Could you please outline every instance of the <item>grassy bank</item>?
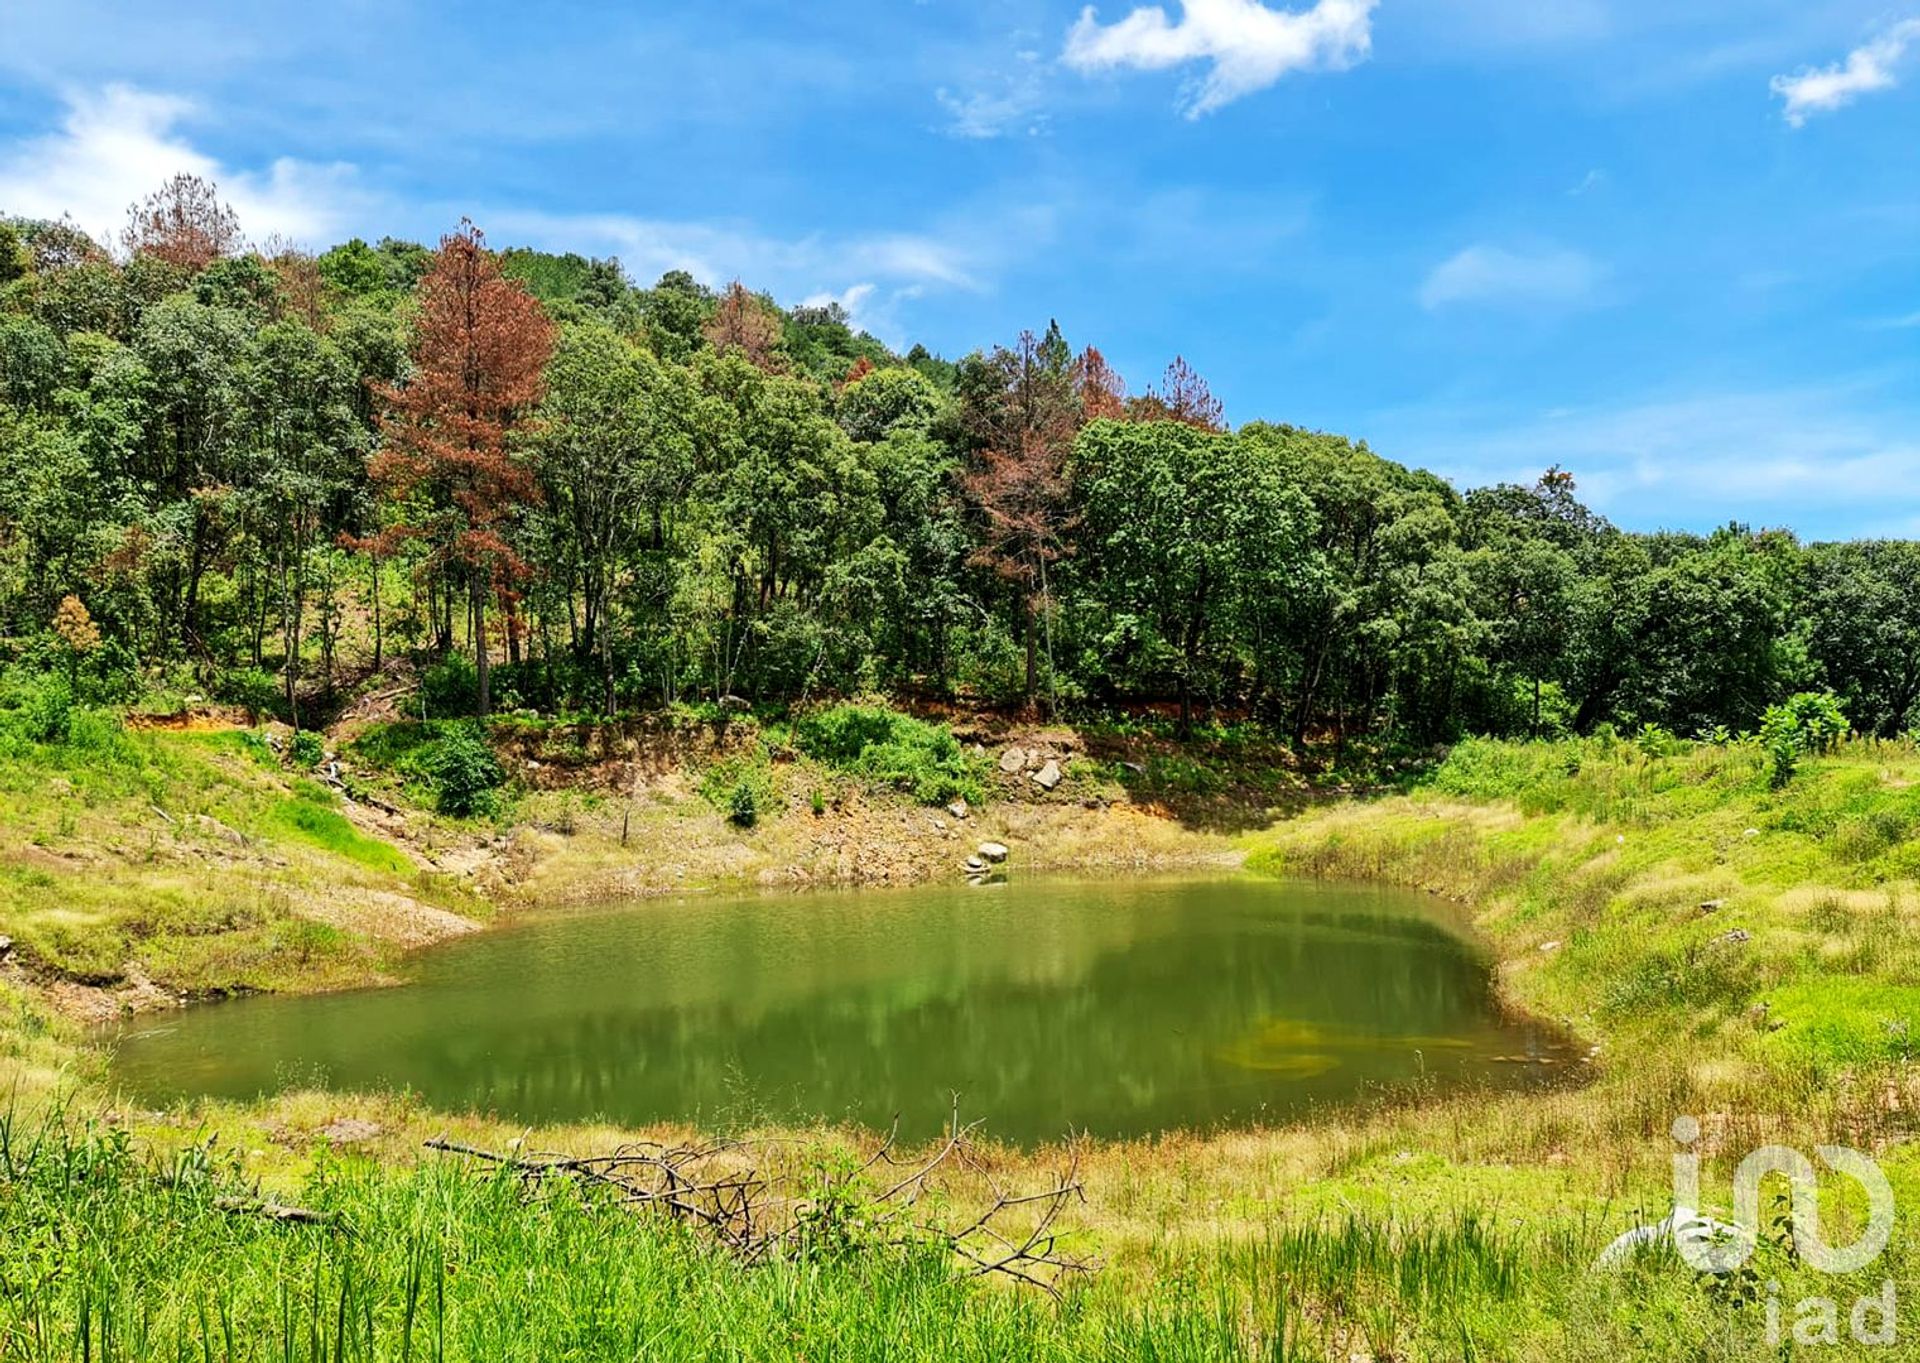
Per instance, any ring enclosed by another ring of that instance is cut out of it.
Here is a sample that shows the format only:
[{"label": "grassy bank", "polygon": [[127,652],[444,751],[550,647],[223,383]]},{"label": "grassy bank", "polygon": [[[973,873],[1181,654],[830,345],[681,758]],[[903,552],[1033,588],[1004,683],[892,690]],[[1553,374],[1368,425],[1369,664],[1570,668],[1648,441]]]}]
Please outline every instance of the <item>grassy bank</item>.
[{"label": "grassy bank", "polygon": [[[1761,1142],[1854,1144],[1878,1157],[1903,1207],[1920,1205],[1920,1160],[1908,1142],[1919,1092],[1906,1040],[1920,1021],[1920,959],[1910,918],[1920,900],[1920,752],[1860,742],[1804,764],[1783,787],[1754,748],[1597,739],[1553,744],[1466,743],[1404,794],[1297,810],[1239,839],[1254,866],[1273,873],[1386,880],[1457,900],[1487,942],[1509,1002],[1563,1022],[1597,1048],[1588,1074],[1549,1094],[1436,1096],[1268,1130],[1096,1146],[1081,1155],[1087,1198],[1063,1220],[1064,1233],[1103,1268],[1061,1303],[953,1278],[946,1264],[886,1254],[805,1255],[745,1269],[679,1230],[552,1191],[530,1201],[492,1176],[421,1161],[420,1140],[444,1129],[496,1146],[522,1134],[481,1118],[432,1113],[402,1095],[292,1095],[258,1106],[201,1105],[141,1121],[133,1136],[86,1121],[105,1104],[86,1072],[57,1138],[7,1142],[0,1240],[49,1248],[21,1259],[0,1296],[9,1353],[32,1357],[400,1357],[660,1357],[1749,1358],[1761,1350],[1773,1282],[1790,1339],[1796,1301],[1816,1293],[1841,1301],[1837,1346],[1814,1356],[1849,1356],[1847,1309],[1887,1281],[1920,1282],[1920,1258],[1903,1223],[1881,1261],[1842,1281],[1812,1273],[1786,1238],[1770,1235],[1747,1272],[1714,1282],[1663,1256],[1609,1274],[1589,1267],[1612,1235],[1669,1209],[1673,1118],[1700,1117],[1707,1197],[1724,1213],[1732,1163]],[[623,822],[647,875],[663,868],[659,819],[753,852],[762,869],[812,836],[814,767],[768,762],[783,807],[751,831],[732,826],[699,788],[701,767],[659,772],[642,792],[548,779],[554,763],[540,756],[515,808],[520,838],[575,866],[613,856]],[[309,865],[287,851],[299,836],[338,875],[391,876],[370,857],[273,814],[298,788],[265,767],[257,808],[225,790],[238,740],[166,736],[154,762],[209,762],[221,822],[274,834],[282,873]],[[968,831],[1031,816],[1057,831],[1084,818],[1092,844],[1137,821],[1181,825],[1125,804],[1086,810],[1102,759],[1083,751],[1066,799],[974,812]],[[49,1074],[76,1054],[26,1001],[4,1044]],[[863,1143],[849,1132],[768,1133],[770,1158],[845,1162]],[[328,1226],[287,1225],[222,1206],[262,1177],[273,1195],[338,1217]],[[1829,1241],[1846,1243],[1865,1213],[1853,1184],[1822,1186]],[[1014,1181],[1059,1161],[1061,1151],[995,1151],[991,1167]],[[577,1129],[532,1133],[549,1148],[606,1149],[620,1133]],[[1898,1344],[1871,1357],[1920,1355],[1920,1322],[1904,1302]],[[96,808],[109,825],[152,787],[112,788]],[[348,1116],[378,1133],[345,1147],[327,1134]],[[864,794],[887,823],[929,816]],[[935,1191],[961,1205],[965,1178]]]}]

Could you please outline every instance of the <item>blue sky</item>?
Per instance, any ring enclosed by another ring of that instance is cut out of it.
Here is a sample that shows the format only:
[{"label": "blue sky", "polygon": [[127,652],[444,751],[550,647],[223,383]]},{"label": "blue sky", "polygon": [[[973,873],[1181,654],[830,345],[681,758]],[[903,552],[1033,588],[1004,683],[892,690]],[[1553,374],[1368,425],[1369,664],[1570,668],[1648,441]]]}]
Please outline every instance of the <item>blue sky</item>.
[{"label": "blue sky", "polygon": [[1164,11],[994,0],[664,4],[160,3],[0,0],[0,212],[70,212],[105,236],[133,198],[179,168],[214,176],[251,231],[323,246],[349,235],[435,237],[470,213],[495,242],[619,255],[643,283],[673,265],[770,289],[785,302],[838,296],[879,336],[957,355],[1057,317],[1074,344],[1097,343],[1139,389],[1179,351],[1209,377],[1235,422],[1264,418],[1338,430],[1467,485],[1569,466],[1592,502],[1625,526],[1706,529],[1732,518],[1792,526],[1811,537],[1920,533],[1920,0],[1290,0],[1167,0]]}]

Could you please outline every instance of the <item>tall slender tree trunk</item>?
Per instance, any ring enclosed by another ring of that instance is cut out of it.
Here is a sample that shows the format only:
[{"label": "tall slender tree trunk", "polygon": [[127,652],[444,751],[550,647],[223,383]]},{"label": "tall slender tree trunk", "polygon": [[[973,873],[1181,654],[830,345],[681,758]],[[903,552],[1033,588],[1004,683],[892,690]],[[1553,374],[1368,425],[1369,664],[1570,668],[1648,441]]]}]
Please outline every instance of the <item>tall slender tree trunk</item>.
[{"label": "tall slender tree trunk", "polygon": [[1037,667],[1038,623],[1036,607],[1030,594],[1025,602],[1025,698],[1028,708],[1032,708],[1037,699]]},{"label": "tall slender tree trunk", "polygon": [[473,644],[475,657],[477,692],[476,710],[479,718],[486,718],[490,713],[491,704],[490,687],[490,666],[485,628],[486,596],[485,576],[477,573],[472,580],[471,593],[471,609]]},{"label": "tall slender tree trunk", "polygon": [[370,555],[371,572],[370,585],[370,601],[374,648],[372,666],[375,674],[381,673],[383,660],[383,639],[381,605],[381,565],[378,557]]}]

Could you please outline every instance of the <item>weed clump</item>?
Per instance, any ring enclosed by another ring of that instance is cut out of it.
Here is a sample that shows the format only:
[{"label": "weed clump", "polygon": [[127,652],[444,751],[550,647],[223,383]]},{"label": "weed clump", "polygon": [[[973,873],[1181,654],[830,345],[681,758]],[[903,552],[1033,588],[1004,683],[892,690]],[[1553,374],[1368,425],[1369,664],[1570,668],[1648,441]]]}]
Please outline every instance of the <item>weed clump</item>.
[{"label": "weed clump", "polygon": [[772,811],[778,798],[769,758],[764,746],[755,742],[749,751],[722,759],[709,766],[703,775],[699,789],[702,796],[732,823],[741,828],[750,828],[756,825],[762,813]]},{"label": "weed clump", "polygon": [[836,771],[909,791],[922,803],[935,805],[961,798],[976,804],[983,799],[982,764],[965,751],[948,726],[922,721],[881,706],[838,705],[803,716],[793,726],[794,742],[804,754]]}]

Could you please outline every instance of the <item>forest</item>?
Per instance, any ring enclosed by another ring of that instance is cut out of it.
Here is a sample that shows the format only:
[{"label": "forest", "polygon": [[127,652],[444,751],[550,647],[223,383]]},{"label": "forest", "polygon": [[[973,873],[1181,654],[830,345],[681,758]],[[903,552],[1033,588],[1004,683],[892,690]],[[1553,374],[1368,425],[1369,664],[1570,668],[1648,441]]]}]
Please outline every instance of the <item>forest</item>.
[{"label": "forest", "polygon": [[1899,736],[1920,721],[1920,544],[1801,544],[1790,531],[1729,525],[1709,535],[1623,531],[1581,504],[1573,470],[1468,491],[1347,437],[1263,419],[1232,426],[1202,377],[1179,358],[1139,392],[1057,323],[949,361],[919,346],[897,355],[832,306],[783,308],[737,281],[716,291],[677,270],[641,287],[615,261],[492,247],[470,222],[437,243],[355,239],[316,255],[276,241],[253,246],[213,184],[180,176],[131,209],[120,240],[102,244],[70,222],[0,217],[0,679],[8,708],[125,704],[158,690],[202,695],[311,727],[383,674],[416,678],[422,713],[618,714],[686,701],[780,705],[872,694],[1073,714],[1150,709],[1185,728],[1205,716],[1257,723],[1291,742],[1369,734],[1415,743],[1657,726],[1688,738],[1752,731],[1769,705],[1808,690],[1831,690],[1859,732]]}]

